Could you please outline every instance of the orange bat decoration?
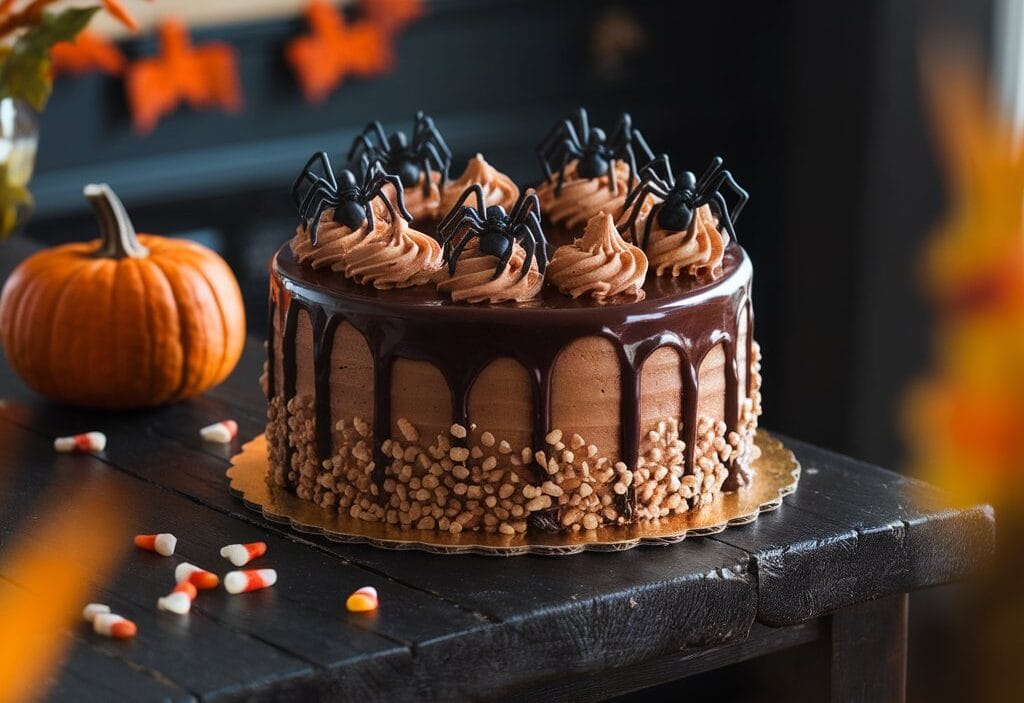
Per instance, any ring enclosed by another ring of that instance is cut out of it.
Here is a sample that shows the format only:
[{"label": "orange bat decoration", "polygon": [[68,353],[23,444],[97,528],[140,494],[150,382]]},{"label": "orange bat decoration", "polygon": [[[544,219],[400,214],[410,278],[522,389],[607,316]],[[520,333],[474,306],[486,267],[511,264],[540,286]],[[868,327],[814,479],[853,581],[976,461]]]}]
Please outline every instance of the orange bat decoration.
[{"label": "orange bat decoration", "polygon": [[393,31],[422,14],[422,4],[417,0],[374,0],[364,3],[366,17],[349,24],[342,13],[325,0],[312,0],[305,13],[313,33],[293,40],[286,48],[286,58],[296,74],[306,98],[311,102],[321,102],[350,75],[364,77],[383,74],[394,66]]},{"label": "orange bat decoration", "polygon": [[421,0],[363,0],[360,6],[364,17],[373,22],[387,33],[394,33],[413,21],[422,17],[425,11]]},{"label": "orange bat decoration", "polygon": [[219,107],[229,112],[236,112],[241,108],[242,98],[235,50],[227,44],[211,43],[196,47],[192,47],[186,28],[179,21],[167,20],[159,27],[160,55],[139,61],[129,66],[126,77],[126,91],[135,129],[142,134],[152,132],[161,117],[171,112],[183,101],[194,108]]},{"label": "orange bat decoration", "polygon": [[118,77],[123,74],[126,66],[126,58],[117,46],[101,36],[88,31],[82,31],[73,42],[61,42],[54,45],[51,50],[51,61],[53,73],[81,75],[93,71],[97,71]]}]

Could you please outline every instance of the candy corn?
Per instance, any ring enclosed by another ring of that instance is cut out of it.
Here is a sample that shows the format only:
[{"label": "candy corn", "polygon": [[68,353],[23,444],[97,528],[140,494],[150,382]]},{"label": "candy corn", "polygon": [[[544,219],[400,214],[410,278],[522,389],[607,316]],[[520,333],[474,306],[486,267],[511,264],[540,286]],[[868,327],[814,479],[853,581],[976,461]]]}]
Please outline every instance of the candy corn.
[{"label": "candy corn", "polygon": [[67,437],[59,437],[54,440],[54,449],[59,453],[84,452],[82,453],[96,452],[100,452],[104,450],[106,445],[106,437],[103,433],[94,431]]},{"label": "candy corn", "polygon": [[158,609],[178,614],[186,614],[190,611],[191,605],[197,594],[197,590],[195,586],[188,581],[182,581],[176,585],[172,592],[168,595],[158,599],[157,604]]},{"label": "candy corn", "polygon": [[265,554],[267,550],[267,546],[265,542],[255,542],[243,544],[233,544],[223,547],[220,551],[221,556],[227,559],[235,566],[243,566],[247,564],[251,561]]},{"label": "candy corn", "polygon": [[224,576],[224,588],[231,594],[238,594],[273,586],[277,580],[277,574],[275,569],[264,569],[232,571]]},{"label": "candy corn", "polygon": [[167,533],[161,533],[157,534],[142,534],[134,536],[134,542],[137,547],[145,550],[154,552],[162,556],[169,556],[173,555],[176,545],[177,539],[173,534]]},{"label": "candy corn", "polygon": [[201,438],[205,441],[225,444],[231,442],[237,434],[238,430],[238,426],[236,421],[229,419],[203,427],[200,431]]},{"label": "candy corn", "polygon": [[88,622],[93,622],[98,615],[110,613],[110,607],[107,605],[99,603],[88,603],[83,609],[83,618]]},{"label": "candy corn", "polygon": [[350,595],[346,601],[346,607],[349,612],[368,612],[376,610],[379,604],[377,591],[374,587],[368,586],[359,589]]},{"label": "candy corn", "polygon": [[181,562],[175,569],[175,579],[178,584],[185,581],[190,583],[199,590],[206,590],[214,588],[218,585],[220,580],[217,575],[188,562]]},{"label": "candy corn", "polygon": [[137,629],[136,625],[131,621],[121,616],[109,612],[97,614],[93,620],[93,625],[95,632],[101,635],[118,639],[127,639],[135,636]]}]

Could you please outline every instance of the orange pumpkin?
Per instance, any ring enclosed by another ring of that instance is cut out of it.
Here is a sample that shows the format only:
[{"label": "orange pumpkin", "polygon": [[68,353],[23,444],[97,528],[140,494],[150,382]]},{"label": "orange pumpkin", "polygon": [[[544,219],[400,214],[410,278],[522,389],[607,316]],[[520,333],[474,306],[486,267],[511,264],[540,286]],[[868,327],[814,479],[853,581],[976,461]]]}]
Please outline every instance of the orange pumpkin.
[{"label": "orange pumpkin", "polygon": [[219,383],[232,371],[241,354],[245,337],[245,321],[241,291],[228,265],[213,251],[190,241],[136,233],[120,200],[107,185],[88,185],[84,191],[96,214],[100,231],[100,241],[66,244],[38,252],[22,262],[5,283],[0,301],[0,338],[11,366],[30,387],[54,400],[75,405],[111,409],[156,406],[191,397]]}]

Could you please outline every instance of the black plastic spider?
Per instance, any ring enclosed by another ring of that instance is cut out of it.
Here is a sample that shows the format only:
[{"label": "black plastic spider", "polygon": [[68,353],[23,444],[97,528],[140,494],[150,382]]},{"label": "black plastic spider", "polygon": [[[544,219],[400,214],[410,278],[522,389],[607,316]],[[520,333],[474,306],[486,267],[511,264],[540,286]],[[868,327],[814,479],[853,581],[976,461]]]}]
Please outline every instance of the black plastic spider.
[{"label": "black plastic spider", "polygon": [[[614,170],[614,162],[618,160],[625,161],[629,166],[628,184],[631,188],[637,173],[637,149],[643,158],[642,166],[653,160],[654,155],[639,130],[633,128],[630,115],[624,112],[610,137],[599,127],[590,128],[586,110],[580,107],[575,115],[557,124],[540,143],[537,148],[538,158],[548,181],[552,180],[554,172],[558,171],[558,181],[555,188],[555,196],[560,195],[564,180],[566,166],[574,159],[578,159],[577,172],[582,178],[598,178]],[[612,193],[618,193],[617,179],[610,178]]]},{"label": "black plastic spider", "polygon": [[[628,195],[624,204],[624,211],[633,208],[626,223],[635,242],[637,241],[636,222],[648,194],[662,200],[653,206],[646,219],[643,238],[639,243],[642,248],[646,248],[652,222],[656,217],[661,228],[672,231],[681,231],[689,229],[693,222],[697,209],[705,204],[709,205],[728,232],[732,240],[736,240],[734,225],[749,198],[748,194],[735,180],[730,172],[723,168],[723,158],[716,156],[698,180],[692,171],[685,171],[677,176],[673,176],[668,156],[663,154],[641,170],[639,183]],[[740,198],[731,210],[719,189],[726,183]],[[658,173],[658,166],[663,167],[663,174]]]},{"label": "black plastic spider", "polygon": [[[345,168],[336,177],[326,152],[318,152],[308,160],[303,170],[294,182],[291,193],[299,213],[300,221],[308,230],[311,244],[316,245],[318,228],[323,211],[334,207],[333,220],[355,231],[368,221],[370,230],[375,226],[372,200],[380,198],[393,221],[398,214],[411,223],[413,216],[406,210],[402,184],[397,176],[384,173],[378,164],[371,164],[363,157],[357,173]],[[387,183],[395,188],[395,203],[382,190]]]},{"label": "black plastic spider", "polygon": [[[498,258],[493,279],[497,279],[506,268],[516,242],[522,246],[526,254],[518,281],[526,275],[535,257],[539,272],[544,273],[548,262],[547,243],[540,224],[540,205],[536,193],[531,190],[520,195],[510,213],[506,214],[504,208],[499,205],[486,206],[482,188],[478,183],[466,188],[454,206],[437,227],[437,235],[443,246],[450,274],[454,275],[459,257],[469,242],[475,237],[479,240],[479,248],[481,252]],[[476,208],[465,204],[471,195],[476,195]]]},{"label": "black plastic spider", "polygon": [[424,195],[428,195],[431,187],[431,168],[436,169],[442,175],[442,183],[447,181],[452,158],[451,152],[431,118],[419,110],[415,116],[411,144],[403,131],[397,131],[387,136],[379,120],[372,122],[355,138],[347,156],[351,169],[355,170],[362,158],[367,158],[370,163],[379,163],[386,173],[397,175],[405,187],[416,186],[424,172],[423,185]]}]

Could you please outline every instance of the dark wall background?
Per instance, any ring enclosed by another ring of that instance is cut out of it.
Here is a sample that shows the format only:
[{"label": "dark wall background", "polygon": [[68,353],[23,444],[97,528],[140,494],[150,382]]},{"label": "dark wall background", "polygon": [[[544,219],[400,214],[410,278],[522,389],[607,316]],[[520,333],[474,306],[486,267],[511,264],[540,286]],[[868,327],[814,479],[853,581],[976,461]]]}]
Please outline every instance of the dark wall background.
[{"label": "dark wall background", "polygon": [[[91,237],[94,228],[80,192],[83,183],[104,179],[117,189],[141,230],[192,236],[221,251],[243,282],[253,333],[262,333],[267,260],[295,226],[287,187],[311,151],[343,152],[354,134],[373,118],[389,128],[408,128],[416,108],[431,112],[456,153],[456,169],[477,150],[523,184],[540,176],[532,148],[553,122],[581,103],[590,109],[595,123],[610,126],[622,110],[630,110],[655,150],[670,153],[676,166],[698,170],[719,152],[753,197],[740,222],[739,237],[755,261],[758,334],[766,355],[766,426],[888,465],[899,465],[900,447],[894,424],[903,387],[926,363],[927,328],[913,273],[915,254],[942,201],[918,100],[916,49],[922,28],[942,22],[986,43],[993,0],[882,0],[839,4],[814,1],[698,3],[510,0],[438,1],[398,39],[398,69],[382,79],[349,81],[322,106],[307,106],[282,59],[283,43],[305,29],[300,20],[195,31],[194,41],[228,40],[239,49],[246,107],[239,117],[179,110],[145,138],[132,134],[120,82],[99,76],[59,80],[41,126],[42,140],[34,188],[39,208],[26,233],[50,243]],[[615,52],[594,53],[593,32],[613,15],[628,18],[644,32],[643,46],[609,70],[600,68]],[[126,43],[129,55],[150,53],[151,37]]]}]

